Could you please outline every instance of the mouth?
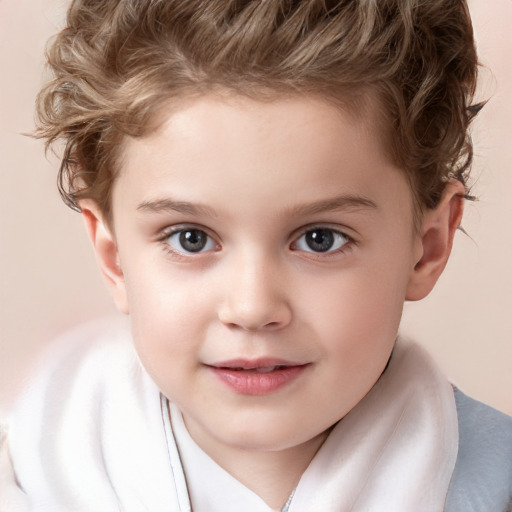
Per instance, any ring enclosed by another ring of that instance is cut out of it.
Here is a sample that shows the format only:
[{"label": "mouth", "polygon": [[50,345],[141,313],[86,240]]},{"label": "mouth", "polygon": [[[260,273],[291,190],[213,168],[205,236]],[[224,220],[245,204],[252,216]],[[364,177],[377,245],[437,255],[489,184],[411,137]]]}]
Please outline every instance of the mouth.
[{"label": "mouth", "polygon": [[262,373],[266,373],[287,368],[299,366],[303,366],[305,363],[273,358],[259,358],[254,360],[244,359],[235,359],[227,361],[218,362],[207,365],[216,368],[237,371],[252,371]]},{"label": "mouth", "polygon": [[247,368],[239,367],[221,367],[219,368],[224,369],[236,371],[251,371],[257,373],[269,373],[275,371],[280,370],[291,367],[293,365],[275,365],[275,366]]},{"label": "mouth", "polygon": [[258,396],[269,394],[279,390],[290,384],[303,374],[310,363],[304,363],[277,359],[261,358],[263,359],[251,360],[240,359],[214,363],[207,366],[219,379],[233,391],[239,394]]}]

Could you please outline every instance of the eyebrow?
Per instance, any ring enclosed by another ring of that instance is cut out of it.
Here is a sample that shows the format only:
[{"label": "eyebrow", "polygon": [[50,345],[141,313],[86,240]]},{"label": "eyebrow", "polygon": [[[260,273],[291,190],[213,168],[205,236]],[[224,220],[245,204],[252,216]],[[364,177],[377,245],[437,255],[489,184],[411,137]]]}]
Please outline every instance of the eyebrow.
[{"label": "eyebrow", "polygon": [[361,209],[366,210],[377,210],[378,208],[375,202],[362,196],[354,195],[343,195],[307,204],[301,205],[294,207],[290,210],[290,214],[294,216],[307,216],[331,211],[350,210],[357,210]]},{"label": "eyebrow", "polygon": [[[308,216],[331,211],[368,209],[372,210],[376,210],[377,206],[375,202],[362,196],[350,195],[344,195],[297,206],[291,208],[287,213],[292,216]],[[152,213],[160,213],[175,212],[189,215],[215,217],[217,213],[213,209],[205,205],[184,201],[179,201],[168,198],[163,199],[149,200],[144,201],[138,205],[137,210]]]},{"label": "eyebrow", "polygon": [[189,215],[200,216],[207,216],[212,217],[216,216],[215,211],[207,206],[184,201],[176,201],[166,197],[165,199],[149,200],[144,201],[138,205],[137,210],[152,213],[159,213],[176,212]]}]

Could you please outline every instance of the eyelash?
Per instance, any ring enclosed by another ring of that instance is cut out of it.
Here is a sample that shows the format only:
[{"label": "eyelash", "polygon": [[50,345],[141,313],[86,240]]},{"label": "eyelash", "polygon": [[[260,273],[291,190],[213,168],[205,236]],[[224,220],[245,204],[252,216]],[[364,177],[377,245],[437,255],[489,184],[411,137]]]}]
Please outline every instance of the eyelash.
[{"label": "eyelash", "polygon": [[[308,254],[308,258],[321,259],[332,257],[344,253],[355,244],[355,240],[344,232],[338,229],[323,225],[311,225],[302,229],[290,245],[291,250]],[[200,226],[190,225],[176,225],[168,228],[164,230],[158,240],[163,246],[165,251],[176,258],[189,258],[203,253],[210,252],[212,249],[203,250],[202,248],[196,252],[176,249],[169,243],[169,239],[175,235],[183,234],[187,232],[197,232],[204,233],[207,238],[206,244],[213,242],[216,246],[214,250],[218,250],[220,246],[214,236],[210,235],[206,229]],[[324,231],[334,236],[335,242],[343,244],[333,250],[329,247],[324,251],[318,251],[293,248],[295,247],[303,237],[316,231]]]},{"label": "eyelash", "polygon": [[204,233],[207,237],[209,241],[213,241],[218,248],[219,244],[216,242],[214,237],[207,232],[209,231],[200,226],[190,225],[176,225],[168,228],[164,230],[158,240],[158,241],[162,243],[164,249],[167,253],[176,258],[189,258],[207,251],[202,250],[195,252],[191,251],[187,253],[185,250],[181,251],[173,247],[169,242],[169,240],[172,236],[194,231]]},{"label": "eyelash", "polygon": [[296,246],[302,238],[306,236],[307,234],[322,231],[327,232],[332,235],[334,235],[335,240],[334,240],[333,244],[342,241],[339,239],[344,239],[343,244],[333,250],[330,247],[324,251],[305,250],[295,249],[307,254],[309,258],[320,259],[324,259],[346,253],[355,243],[355,239],[350,236],[341,230],[329,226],[319,224],[321,225],[311,225],[302,229],[298,237],[296,237],[290,247]]}]

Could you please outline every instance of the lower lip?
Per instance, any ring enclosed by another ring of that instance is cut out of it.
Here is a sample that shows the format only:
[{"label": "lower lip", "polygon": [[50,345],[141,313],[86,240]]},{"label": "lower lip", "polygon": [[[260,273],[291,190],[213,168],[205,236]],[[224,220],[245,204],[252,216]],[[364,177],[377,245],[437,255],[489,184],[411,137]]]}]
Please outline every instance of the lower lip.
[{"label": "lower lip", "polygon": [[269,394],[279,390],[296,380],[305,370],[308,365],[301,365],[299,366],[292,366],[265,373],[260,373],[254,370],[232,370],[224,368],[210,367],[217,377],[237,393],[246,395],[259,396]]}]

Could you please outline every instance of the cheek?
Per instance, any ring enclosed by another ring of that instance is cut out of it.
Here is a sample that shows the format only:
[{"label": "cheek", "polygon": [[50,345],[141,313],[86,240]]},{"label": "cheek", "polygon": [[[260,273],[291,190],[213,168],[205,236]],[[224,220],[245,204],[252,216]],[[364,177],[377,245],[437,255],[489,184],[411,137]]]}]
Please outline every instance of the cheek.
[{"label": "cheek", "polygon": [[145,324],[152,324],[158,330],[158,324],[163,324],[180,329],[186,328],[195,318],[199,320],[200,314],[206,309],[202,306],[209,301],[208,292],[210,288],[204,277],[168,262],[161,256],[130,261],[125,274],[126,288],[132,316]]},{"label": "cheek", "polygon": [[187,358],[200,346],[206,326],[211,320],[211,299],[208,293],[199,292],[192,279],[184,279],[183,274],[159,270],[156,265],[147,264],[143,266],[134,265],[125,274],[127,292],[130,304],[130,314],[135,347],[144,365],[150,373],[159,372],[158,368],[166,361],[177,361],[176,367],[186,365]]},{"label": "cheek", "polygon": [[401,314],[405,297],[406,281],[398,272],[393,272],[391,268],[387,273],[364,265],[349,272],[341,272],[337,275],[326,278],[324,282],[311,284],[305,283],[305,290],[304,295],[308,296],[308,300],[303,310],[303,314],[317,319],[315,323],[321,328],[330,331],[333,336],[349,332],[356,336],[365,336],[375,331],[396,332]]}]

